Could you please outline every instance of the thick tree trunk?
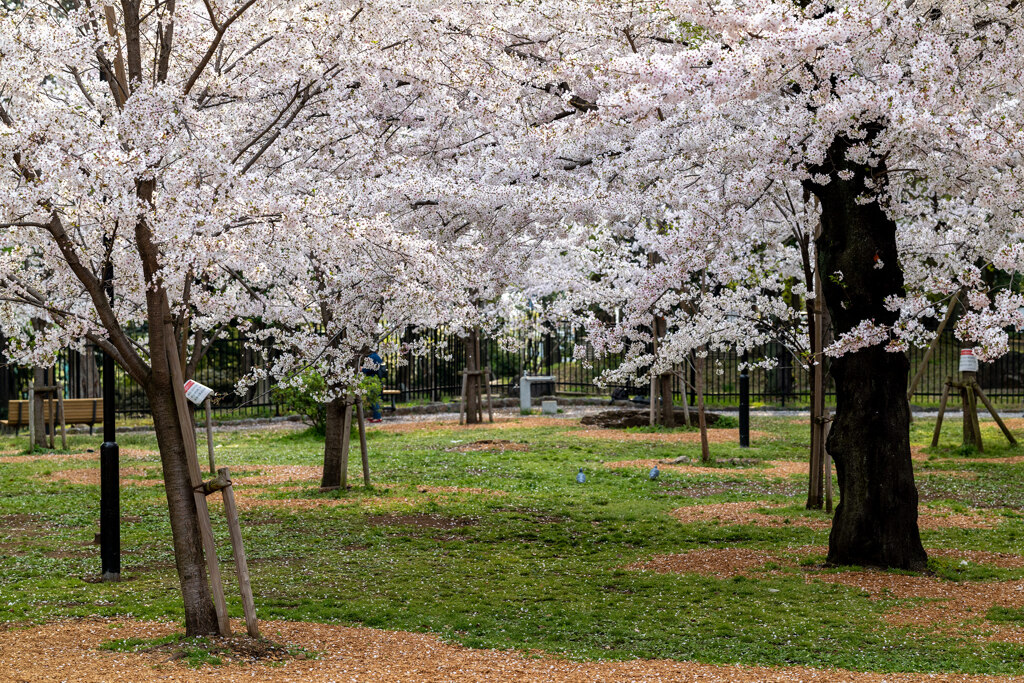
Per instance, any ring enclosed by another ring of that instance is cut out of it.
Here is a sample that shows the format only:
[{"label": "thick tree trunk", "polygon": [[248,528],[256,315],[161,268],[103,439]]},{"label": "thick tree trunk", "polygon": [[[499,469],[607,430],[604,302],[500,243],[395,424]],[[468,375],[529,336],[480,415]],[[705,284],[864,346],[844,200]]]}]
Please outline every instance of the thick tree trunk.
[{"label": "thick tree trunk", "polygon": [[178,417],[162,337],[154,342],[151,337],[151,347],[154,370],[146,387],[160,453],[168,506],[176,564],[185,612],[186,635],[214,635],[218,633],[218,625],[207,576],[197,513],[187,465],[183,433]]},{"label": "thick tree trunk", "polygon": [[341,487],[342,464],[345,459],[344,448],[346,444],[344,437],[344,427],[346,406],[344,397],[334,399],[326,404],[325,432],[324,460],[321,488],[337,488]]},{"label": "thick tree trunk", "polygon": [[672,428],[676,426],[675,422],[674,407],[672,388],[672,374],[664,374],[659,376],[659,391],[661,403],[660,418],[659,423],[665,427]]},{"label": "thick tree trunk", "polygon": [[470,373],[477,373],[480,369],[479,346],[479,332],[475,327],[465,339],[466,361],[466,378],[465,382],[466,390],[466,424],[476,424],[481,421],[482,413],[481,395],[479,389],[479,375]]},{"label": "thick tree trunk", "polygon": [[[914,483],[909,440],[909,405],[907,401],[908,358],[902,353],[891,353],[878,344],[836,358],[831,367],[837,390],[837,413],[826,445],[835,461],[841,495],[829,541],[828,561],[837,564],[852,564],[920,570],[926,567],[926,554],[921,543],[917,523],[918,494]],[[903,275],[898,262],[895,225],[876,202],[861,205],[856,200],[865,193],[865,173],[884,180],[884,164],[872,170],[845,160],[849,142],[838,138],[830,149],[826,165],[816,171],[832,176],[828,185],[807,184],[821,201],[822,233],[816,244],[826,303],[837,339],[867,319],[883,325],[895,322],[896,314],[886,309],[886,297],[904,294]],[[850,170],[855,175],[847,181],[838,178],[837,170]]]}]

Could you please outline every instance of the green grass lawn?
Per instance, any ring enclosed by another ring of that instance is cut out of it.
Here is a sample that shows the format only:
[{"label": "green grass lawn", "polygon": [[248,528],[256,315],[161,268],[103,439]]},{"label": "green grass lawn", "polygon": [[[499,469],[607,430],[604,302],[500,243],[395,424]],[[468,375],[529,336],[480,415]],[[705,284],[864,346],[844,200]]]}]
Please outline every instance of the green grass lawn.
[{"label": "green grass lawn", "polygon": [[[427,424],[411,432],[369,431],[374,487],[321,495],[318,475],[261,487],[237,487],[259,618],[329,622],[434,633],[467,646],[540,650],[579,659],[668,658],[757,665],[801,665],[884,671],[1024,673],[1024,647],[985,639],[994,628],[1021,622],[1021,605],[998,605],[958,628],[938,633],[926,628],[888,625],[885,613],[925,603],[922,599],[874,598],[863,590],[814,579],[839,570],[819,568],[820,554],[797,564],[725,579],[700,574],[662,574],[625,569],[631,563],[687,550],[737,547],[784,553],[827,544],[827,528],[681,523],[667,513],[687,505],[760,500],[786,506],[779,514],[823,518],[824,513],[803,513],[804,477],[777,480],[727,467],[712,473],[663,472],[658,481],[648,481],[646,468],[604,468],[605,461],[699,456],[699,445],[658,442],[659,433],[637,433],[625,443],[587,437],[573,420],[555,424],[466,430]],[[71,452],[97,451],[97,458],[70,461],[32,460],[8,453],[0,469],[0,622],[21,623],[91,615],[145,619],[182,618],[162,487],[126,483],[159,476],[157,455],[121,461],[129,470],[122,491],[124,581],[116,585],[86,582],[98,573],[98,486],[55,481],[61,470],[98,467],[99,436],[73,436]],[[1024,463],[960,462],[958,422],[947,422],[943,445],[918,465],[923,509],[946,513],[981,509],[994,520],[992,528],[923,530],[925,547],[1019,553],[1024,532]],[[306,432],[216,433],[218,459],[239,477],[273,473],[269,466],[320,465],[322,442]],[[809,442],[808,428],[792,418],[755,418],[753,428],[766,433],[745,450],[732,443],[713,444],[715,457],[803,461]],[[949,582],[1022,580],[1024,571],[944,559],[931,561],[937,578]],[[524,443],[523,450],[460,452],[459,447],[484,438]],[[213,511],[225,577],[233,577],[227,532],[218,504]],[[990,424],[985,427],[987,458],[1015,455]],[[156,449],[153,436],[136,432],[122,436],[121,449]],[[912,426],[915,445],[929,442],[932,423],[919,420]],[[3,436],[0,451],[24,449],[26,439]],[[242,616],[236,585],[227,585],[232,616]],[[977,479],[941,475],[942,469],[977,473]],[[350,481],[361,483],[356,451]],[[589,479],[583,486],[574,481],[581,466]],[[346,504],[317,504],[331,498],[352,499]]]}]

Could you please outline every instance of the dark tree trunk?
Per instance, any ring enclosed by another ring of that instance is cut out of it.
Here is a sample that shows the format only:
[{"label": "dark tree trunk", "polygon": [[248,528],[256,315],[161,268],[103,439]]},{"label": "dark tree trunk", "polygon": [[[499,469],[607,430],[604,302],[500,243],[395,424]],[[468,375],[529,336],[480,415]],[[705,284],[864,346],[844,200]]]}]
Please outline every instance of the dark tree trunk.
[{"label": "dark tree trunk", "polygon": [[[922,545],[917,524],[918,495],[914,482],[909,440],[910,411],[906,396],[908,363],[905,353],[891,353],[878,344],[834,359],[830,370],[836,384],[837,412],[826,446],[836,463],[841,496],[830,533],[828,562],[838,564],[851,564],[919,570],[925,569],[927,557]],[[865,174],[874,174],[877,179],[885,179],[885,165],[870,169],[845,160],[850,141],[839,138],[832,144],[825,165],[814,171],[830,175],[828,185],[807,184],[821,201],[822,233],[818,241],[818,260],[826,302],[837,338],[867,319],[883,325],[893,323],[897,316],[885,308],[886,297],[904,294],[903,276],[897,256],[896,226],[876,202],[858,204],[857,199],[865,193]],[[837,172],[845,169],[855,173],[848,181],[839,178]]]},{"label": "dark tree trunk", "polygon": [[7,339],[0,332],[0,416],[7,418],[8,403],[16,394],[13,381],[14,377],[5,354],[7,346]]},{"label": "dark tree trunk", "polygon": [[479,389],[479,375],[473,373],[478,373],[480,369],[479,346],[479,331],[474,328],[466,338],[465,342],[466,358],[466,373],[465,377],[466,389],[466,424],[476,424],[481,421],[482,411],[481,395]]},{"label": "dark tree trunk", "polygon": [[207,576],[197,512],[187,465],[184,438],[175,403],[166,350],[163,344],[163,336],[158,332],[151,332],[151,348],[153,371],[145,388],[152,415],[160,453],[168,506],[176,564],[185,612],[186,635],[214,635],[218,633],[218,625]]},{"label": "dark tree trunk", "polygon": [[672,374],[664,374],[659,376],[658,382],[660,399],[659,423],[665,427],[672,428],[676,426],[675,419],[672,386]]},{"label": "dark tree trunk", "polygon": [[[657,390],[655,398],[658,407],[657,420],[660,425],[669,428],[675,427],[675,421],[672,388],[672,373],[667,373],[659,375],[655,384]],[[657,339],[664,337],[667,331],[667,324],[663,316],[655,316],[655,334]]]},{"label": "dark tree trunk", "polygon": [[46,397],[44,393],[40,391],[40,388],[46,385],[46,372],[44,368],[35,367],[32,371],[32,381],[36,390],[34,396],[33,406],[30,406],[34,413],[34,421],[35,429],[34,442],[36,446],[47,448],[49,444],[47,433],[49,422],[45,419],[46,413],[45,409]]},{"label": "dark tree trunk", "polygon": [[344,458],[344,419],[346,410],[345,399],[339,396],[326,404],[324,460],[321,488],[337,488],[341,486],[342,465]]},{"label": "dark tree trunk", "polygon": [[75,353],[78,370],[75,398],[88,398],[100,396],[101,388],[99,369],[94,351],[90,346],[82,353]]}]

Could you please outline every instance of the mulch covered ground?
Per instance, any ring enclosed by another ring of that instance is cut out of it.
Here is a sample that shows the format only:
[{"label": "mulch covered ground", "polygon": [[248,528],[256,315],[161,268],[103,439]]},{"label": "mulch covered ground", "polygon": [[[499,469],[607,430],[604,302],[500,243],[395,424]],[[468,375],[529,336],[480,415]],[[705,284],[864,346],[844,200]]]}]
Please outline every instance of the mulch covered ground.
[{"label": "mulch covered ground", "polygon": [[[573,432],[573,436],[612,441],[626,442],[665,443],[698,444],[702,441],[699,431],[649,432],[632,432],[614,429],[590,428]],[[708,429],[708,443],[739,443],[739,429]],[[752,440],[774,438],[769,433],[753,430],[749,433]]]},{"label": "mulch covered ground", "polygon": [[[32,455],[16,455],[14,451],[0,452],[0,464],[16,464],[30,462],[53,462],[82,461],[92,461],[99,462],[99,453],[94,450],[85,452],[69,453],[48,453]],[[120,460],[129,459],[152,459],[159,460],[159,452],[132,448],[120,448],[119,453]]]},{"label": "mulch covered ground", "polygon": [[[648,470],[656,465],[663,471],[670,471],[696,475],[701,474],[707,474],[725,477],[741,476],[746,477],[764,476],[764,477],[785,479],[793,475],[806,475],[809,466],[806,462],[786,461],[779,460],[773,461],[764,461],[765,467],[756,466],[710,467],[698,465],[678,464],[670,464],[654,459],[636,459],[634,460],[615,461],[603,463],[605,467],[614,469],[623,468],[639,468]],[[656,434],[641,436],[658,436]]]},{"label": "mulch covered ground", "polygon": [[507,451],[524,452],[529,451],[529,445],[525,443],[499,439],[485,439],[457,445],[445,449],[446,451],[457,452],[497,452],[502,453]]},{"label": "mulch covered ground", "polygon": [[557,658],[527,656],[511,651],[475,650],[442,642],[430,635],[298,622],[262,622],[262,633],[271,640],[318,653],[319,659],[292,660],[271,664],[240,662],[194,669],[160,651],[132,653],[103,652],[96,648],[105,641],[129,637],[152,638],[175,632],[173,625],[124,621],[83,620],[54,623],[25,629],[12,629],[0,634],[0,680],[12,683],[55,683],[63,680],[90,683],[169,681],[267,682],[392,681],[426,682],[441,681],[589,682],[606,681],[654,682],[659,681],[698,682],[849,682],[856,683],[928,681],[939,682],[1011,681],[1020,679],[980,676],[860,673],[840,670],[722,666],[660,660],[636,660],[625,662],[575,662]]},{"label": "mulch covered ground", "polygon": [[[798,526],[816,529],[831,528],[831,519],[811,516],[773,514],[761,511],[782,508],[786,506],[764,501],[744,501],[727,503],[697,504],[673,510],[670,514],[682,523],[713,522],[725,525],[734,524],[747,524],[765,527],[777,527]],[[942,511],[938,509],[920,508],[918,522],[920,529],[961,528],[994,528],[998,522],[998,517],[988,511],[974,510],[962,513]]]}]

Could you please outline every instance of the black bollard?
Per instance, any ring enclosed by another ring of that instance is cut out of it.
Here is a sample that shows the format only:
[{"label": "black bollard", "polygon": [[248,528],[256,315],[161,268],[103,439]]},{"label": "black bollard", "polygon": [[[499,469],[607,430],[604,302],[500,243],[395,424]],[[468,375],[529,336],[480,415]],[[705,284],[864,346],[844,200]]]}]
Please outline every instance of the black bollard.
[{"label": "black bollard", "polygon": [[[103,581],[119,581],[121,572],[121,560],[119,466],[119,447],[116,441],[115,414],[115,371],[113,358],[108,354],[104,354],[102,373],[103,403],[103,424],[104,440],[100,449],[100,521],[101,577]],[[113,266],[108,262],[104,269],[104,284],[108,296],[113,303]]]},{"label": "black bollard", "polygon": [[748,355],[746,351],[742,355],[742,367],[740,372],[739,381],[740,402],[739,411],[739,446],[745,448],[750,446],[749,429],[750,405],[749,388],[749,372],[747,367]]}]

